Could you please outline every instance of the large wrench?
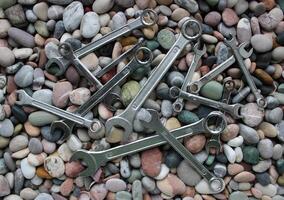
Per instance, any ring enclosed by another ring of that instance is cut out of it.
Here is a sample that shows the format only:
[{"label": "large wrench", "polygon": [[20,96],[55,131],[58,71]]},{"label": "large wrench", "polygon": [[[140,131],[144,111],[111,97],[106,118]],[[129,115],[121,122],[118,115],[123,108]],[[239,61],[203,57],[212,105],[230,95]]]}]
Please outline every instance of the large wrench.
[{"label": "large wrench", "polygon": [[[168,142],[158,135],[153,135],[133,142],[115,147],[107,150],[101,151],[95,151],[79,150],[74,153],[69,161],[82,160],[86,165],[86,169],[79,174],[82,176],[90,176],[96,172],[100,167],[105,165],[106,163],[110,161],[118,158],[136,153],[162,145]],[[211,112],[207,117],[189,125],[181,127],[177,129],[170,131],[172,135],[178,139],[185,138],[183,137],[191,136],[202,133],[217,134],[223,132],[226,126],[222,126],[214,128],[210,127],[210,121],[216,118],[221,120],[225,122],[225,118],[223,114],[219,112]]]},{"label": "large wrench", "polygon": [[213,174],[191,154],[191,152],[187,150],[185,146],[181,143],[165,128],[161,122],[157,111],[153,110],[148,110],[152,116],[148,118],[141,120],[142,124],[146,127],[151,129],[155,131],[173,147],[188,163],[190,165],[196,170],[196,172],[206,179],[209,184],[211,189],[215,192],[218,193],[224,190],[225,186],[225,183],[223,179],[219,178],[218,178]]},{"label": "large wrench", "polygon": [[[130,74],[143,65],[149,64],[152,61],[153,57],[151,50],[145,47],[139,47],[135,52],[134,56],[130,62],[118,73],[110,80],[100,89],[95,92],[87,101],[76,110],[75,114],[82,116],[84,116],[94,107],[105,98],[108,93],[116,86],[121,84]],[[51,124],[51,133],[58,133],[58,131],[54,131],[57,129],[62,130],[63,134],[61,138],[61,140],[65,140],[72,132],[73,129],[75,125],[75,121],[63,120],[58,120],[60,121],[56,121]],[[144,60],[139,57],[141,52],[145,55],[145,56]]]},{"label": "large wrench", "polygon": [[200,96],[186,92],[183,91],[177,87],[173,86],[175,87],[171,87],[169,92],[171,97],[174,98],[179,98],[179,97],[192,102],[195,103],[203,104],[207,106],[215,108],[221,110],[230,114],[233,118],[238,119],[242,118],[243,117],[240,113],[240,112],[243,107],[243,105],[239,104],[228,105],[228,104],[221,102],[213,100]]},{"label": "large wrench", "polygon": [[[133,129],[133,121],[137,112],[142,106],[144,102],[165,74],[169,69],[178,56],[189,42],[197,39],[201,36],[202,30],[201,24],[197,21],[192,19],[188,19],[183,23],[180,34],[172,48],[168,52],[160,63],[154,70],[143,87],[132,101],[122,113],[107,120],[106,125],[106,134],[110,134],[112,126],[122,127],[124,131],[122,142],[125,143],[127,140]],[[192,28],[198,28],[198,32],[192,33]]]},{"label": "large wrench", "polygon": [[[265,99],[261,94],[257,88],[247,68],[246,67],[243,59],[240,52],[241,51],[239,47],[237,47],[237,42],[236,37],[231,34],[229,34],[229,37],[231,38],[225,38],[225,43],[231,48],[236,59],[240,67],[240,68],[244,75],[250,88],[256,99],[256,101],[259,107],[261,108],[265,108],[267,104],[266,100]],[[240,47],[242,45],[241,43]]]},{"label": "large wrench", "polygon": [[89,120],[80,116],[77,115],[58,108],[54,106],[48,104],[37,100],[28,95],[24,90],[17,90],[16,92],[18,96],[18,100],[16,102],[17,105],[27,105],[32,106],[51,113],[60,117],[73,121],[78,124],[86,127],[91,131],[95,131],[96,129],[97,122],[95,121]]},{"label": "large wrench", "polygon": [[[227,60],[217,66],[198,80],[191,83],[189,85],[187,89],[190,93],[194,93],[195,94],[199,93],[200,89],[207,83],[211,80],[213,79],[227,69],[233,64],[234,64],[236,60],[234,56],[230,56]],[[239,52],[242,58],[249,58],[253,52],[253,51],[252,47],[248,52],[245,48],[248,44],[249,43],[243,43],[237,48],[239,48]]]},{"label": "large wrench", "polygon": [[119,37],[120,37],[129,33],[133,30],[138,28],[147,26],[151,26],[155,24],[158,18],[156,12],[150,9],[146,9],[141,13],[140,17],[133,21],[120,28],[115,30],[99,39],[79,49],[74,52],[74,57],[69,60],[70,59],[63,56],[64,57],[57,57],[49,59],[48,63],[46,65],[46,70],[52,72],[56,71],[54,75],[58,76],[62,75],[65,71],[68,65],[73,62],[73,58],[79,59],[90,53],[103,46],[113,41]]},{"label": "large wrench", "polygon": [[[206,48],[205,44],[203,44],[202,49],[199,49],[200,44],[198,43],[194,45],[193,51],[194,49],[194,54],[193,61],[192,61],[187,73],[184,81],[181,87],[182,92],[187,90],[187,86],[192,80],[193,75],[201,58],[206,52]],[[181,98],[177,98],[175,102],[173,104],[173,110],[178,113],[182,111],[184,104],[183,99]]]}]

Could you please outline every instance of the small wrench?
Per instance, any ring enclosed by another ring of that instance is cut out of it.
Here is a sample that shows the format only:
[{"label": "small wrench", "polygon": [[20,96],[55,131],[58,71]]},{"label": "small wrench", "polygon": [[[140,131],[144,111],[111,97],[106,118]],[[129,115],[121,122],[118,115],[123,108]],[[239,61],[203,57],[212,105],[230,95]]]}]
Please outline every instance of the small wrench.
[{"label": "small wrench", "polygon": [[[230,56],[227,60],[217,66],[198,80],[191,83],[189,85],[187,89],[190,93],[194,93],[195,94],[199,93],[200,89],[207,83],[211,80],[213,79],[227,69],[233,64],[234,64],[236,60],[234,56]],[[242,58],[249,58],[253,52],[253,50],[251,47],[250,51],[248,51],[244,48],[249,44],[247,43],[243,43],[237,48],[239,48],[239,52]]]},{"label": "small wrench", "polygon": [[[181,87],[182,92],[187,90],[187,86],[192,80],[193,75],[196,69],[199,62],[202,57],[206,52],[206,47],[204,43],[202,49],[199,49],[200,44],[198,43],[196,43],[194,47],[194,54],[193,61],[192,61],[185,78],[183,83]],[[181,98],[177,98],[175,102],[173,104],[173,110],[178,113],[182,111],[184,104],[183,99]]]},{"label": "small wrench", "polygon": [[146,127],[151,129],[155,131],[175,149],[188,163],[190,165],[195,169],[197,173],[207,180],[210,186],[210,187],[214,192],[219,193],[224,190],[225,186],[225,183],[223,179],[219,178],[218,178],[213,174],[191,154],[191,152],[187,150],[185,146],[181,143],[165,128],[161,122],[157,111],[148,109],[149,113],[150,111],[151,117],[146,119],[141,120],[142,124]]},{"label": "small wrench", "polygon": [[[105,98],[106,95],[114,88],[118,85],[122,83],[130,74],[143,65],[149,64],[152,61],[153,57],[151,50],[145,47],[139,47],[135,52],[133,59],[118,73],[110,80],[100,89],[95,92],[86,102],[77,109],[75,113],[83,117],[84,116],[94,107]],[[70,136],[75,125],[74,120],[73,122],[66,120],[58,120],[60,121],[56,121],[51,124],[51,133],[57,133],[56,129],[62,130],[63,136],[62,134],[61,140],[65,140],[66,138]],[[144,56],[145,54],[145,58],[141,59],[139,56],[142,51]],[[112,96],[116,98],[116,95],[112,95]]]},{"label": "small wrench", "polygon": [[[102,151],[95,151],[79,150],[74,153],[69,161],[82,160],[86,165],[86,169],[79,174],[82,176],[90,176],[97,171],[100,167],[105,165],[106,163],[110,161],[118,158],[136,153],[159,146],[168,143],[163,138],[158,135],[153,135],[133,142]],[[225,118],[223,114],[219,112],[213,112],[209,113],[207,117],[189,125],[184,126],[174,130],[169,131],[171,134],[178,139],[184,138],[185,137],[203,133],[218,134],[224,131],[225,126],[215,127],[214,129],[210,126],[209,122],[213,119],[217,118],[225,122]]]},{"label": "small wrench", "polygon": [[[231,34],[229,34],[229,38],[225,38],[225,43],[231,48],[236,59],[240,67],[240,68],[244,75],[250,88],[256,99],[257,105],[261,108],[265,108],[267,104],[266,100],[265,99],[261,94],[257,88],[247,68],[246,67],[240,52],[241,51],[240,47],[237,47],[237,42],[236,37]],[[242,46],[243,44],[239,45]]]},{"label": "small wrench", "polygon": [[95,131],[96,124],[97,122],[92,121],[77,115],[58,108],[54,106],[48,104],[37,100],[28,95],[24,90],[17,90],[16,93],[18,95],[18,99],[20,99],[15,103],[18,105],[27,105],[32,106],[51,113],[60,117],[73,121],[78,124],[87,127],[89,130],[94,131]]},{"label": "small wrench", "polygon": [[222,102],[216,101],[203,97],[193,94],[185,92],[174,86],[175,87],[171,87],[169,92],[171,97],[173,98],[177,98],[179,97],[192,102],[206,105],[207,106],[215,108],[226,112],[236,119],[239,119],[243,117],[240,113],[240,111],[243,107],[243,105],[239,104],[228,105],[228,104]]},{"label": "small wrench", "polygon": [[[120,28],[117,29],[97,40],[81,48],[80,48],[74,52],[74,56],[73,58],[79,59],[92,52],[101,47],[102,47],[108,43],[109,43],[120,37],[129,33],[135,29],[142,27],[149,26],[151,26],[155,24],[158,18],[156,12],[150,9],[146,9],[141,13],[140,17],[133,21]],[[73,61],[72,57],[70,61],[70,59],[63,56],[61,57],[50,58],[46,65],[46,70],[50,72],[52,71],[56,71],[54,75],[58,76],[62,75],[65,71],[69,64],[73,62]]]},{"label": "small wrench", "polygon": [[[145,101],[168,70],[187,44],[191,41],[195,41],[200,37],[202,33],[202,29],[201,25],[198,21],[191,19],[187,19],[183,24],[179,36],[174,44],[160,63],[154,70],[143,87],[132,101],[122,113],[107,120],[106,123],[106,134],[109,135],[113,126],[121,127],[124,131],[122,142],[125,143],[127,140],[133,129],[133,121],[137,112],[142,106]],[[192,33],[192,28],[198,28],[197,32]]]}]

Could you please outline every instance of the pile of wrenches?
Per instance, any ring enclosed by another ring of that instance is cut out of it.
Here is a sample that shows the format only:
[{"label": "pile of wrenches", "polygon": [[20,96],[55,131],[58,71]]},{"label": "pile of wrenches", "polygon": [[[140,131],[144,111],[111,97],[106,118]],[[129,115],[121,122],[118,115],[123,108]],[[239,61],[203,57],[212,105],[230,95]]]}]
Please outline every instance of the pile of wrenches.
[{"label": "pile of wrenches", "polygon": [[[106,137],[110,134],[113,127],[121,128],[123,132],[122,145],[102,151],[77,150],[71,157],[71,161],[82,160],[87,167],[80,175],[87,176],[93,175],[101,166],[114,159],[125,156],[168,143],[176,151],[208,182],[213,193],[218,193],[224,190],[225,186],[224,180],[214,175],[185,148],[179,139],[197,134],[207,134],[212,135],[205,146],[207,151],[214,148],[218,154],[221,149],[220,135],[226,127],[225,113],[236,119],[242,119],[241,111],[242,104],[230,104],[230,97],[235,88],[232,79],[225,79],[222,101],[216,101],[198,95],[201,88],[207,83],[215,78],[237,61],[256,100],[258,106],[262,109],[266,106],[265,100],[257,88],[249,72],[244,63],[244,59],[249,58],[253,50],[246,51],[246,42],[237,46],[236,38],[232,35],[225,39],[225,44],[231,48],[233,55],[196,81],[192,81],[195,72],[202,57],[206,52],[206,46],[201,42],[202,28],[201,24],[193,19],[188,19],[183,23],[179,35],[171,48],[160,63],[153,69],[144,85],[123,112],[109,119],[104,123],[96,118],[92,120],[85,118],[85,115],[101,102],[105,103],[110,110],[115,110],[112,104],[121,97],[114,91],[116,87],[122,85],[129,75],[140,67],[144,67],[150,64],[153,58],[152,52],[144,46],[145,41],[141,38],[139,42],[101,70],[95,73],[90,72],[79,59],[84,56],[128,33],[135,29],[154,25],[158,18],[154,11],[147,9],[141,13],[139,18],[91,43],[73,52],[71,45],[63,42],[59,47],[60,57],[50,59],[46,66],[46,70],[58,76],[63,74],[67,67],[71,64],[75,66],[79,73],[87,79],[90,85],[95,86],[97,89],[87,102],[82,105],[73,113],[58,108],[30,97],[24,90],[17,90],[18,99],[15,104],[32,106],[54,114],[65,119],[56,121],[51,124],[51,132],[57,139],[56,134],[62,133],[60,140],[63,141],[69,137],[76,125],[84,126],[93,134],[97,133],[101,127],[106,126]],[[143,126],[157,133],[157,134],[131,143],[127,143],[133,130],[133,121],[146,100],[188,44],[192,44],[194,56],[181,88],[175,87],[170,88],[169,93],[174,102],[173,109],[177,114],[183,110],[185,100],[217,109],[204,118],[195,123],[170,131],[166,129],[160,120],[158,112],[151,110],[147,110],[147,114],[140,120]],[[127,65],[105,84],[101,83],[100,78],[127,57],[129,61]]]}]

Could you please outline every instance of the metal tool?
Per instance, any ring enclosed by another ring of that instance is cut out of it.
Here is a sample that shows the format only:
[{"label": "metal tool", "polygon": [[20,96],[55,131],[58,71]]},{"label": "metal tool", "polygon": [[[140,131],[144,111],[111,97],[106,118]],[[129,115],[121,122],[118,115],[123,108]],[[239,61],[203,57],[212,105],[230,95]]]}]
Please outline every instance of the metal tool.
[{"label": "metal tool", "polygon": [[[200,45],[198,42],[194,47],[193,50],[194,50],[194,54],[193,61],[192,61],[185,78],[183,83],[181,87],[182,92],[183,91],[186,91],[188,85],[192,80],[193,75],[202,56],[206,53],[206,48],[205,44],[202,45],[202,49],[199,49]],[[175,102],[173,104],[173,110],[178,113],[182,111],[184,104],[184,103],[182,98],[177,98]]]},{"label": "metal tool", "polygon": [[[244,61],[241,55],[241,51],[240,47],[237,47],[237,42],[236,37],[231,34],[229,34],[229,38],[225,38],[225,44],[226,44],[231,48],[236,59],[240,67],[241,71],[242,71],[249,86],[256,99],[256,101],[257,105],[261,108],[265,108],[267,104],[266,100],[265,99],[257,88],[248,70],[245,65]],[[243,43],[239,45],[241,46],[245,43]]]},{"label": "metal tool", "polygon": [[171,145],[188,163],[190,165],[195,169],[198,174],[199,174],[208,181],[210,187],[214,192],[218,193],[225,189],[225,183],[223,179],[217,177],[213,174],[191,154],[191,152],[187,150],[185,146],[181,143],[165,128],[161,122],[157,111],[153,110],[148,110],[152,116],[149,118],[141,120],[142,124],[146,127],[151,129],[155,131]]},{"label": "metal tool", "polygon": [[[153,135],[133,142],[128,144],[121,145],[107,150],[101,151],[95,151],[79,150],[74,153],[71,158],[70,161],[80,160],[85,163],[86,169],[79,174],[82,176],[90,176],[94,174],[100,167],[105,165],[106,163],[110,161],[118,158],[136,153],[162,145],[168,142],[158,135]],[[207,117],[189,125],[184,126],[174,130],[170,131],[171,134],[178,139],[191,136],[202,133],[203,134],[209,133],[210,134],[217,134],[223,132],[225,126],[216,127],[212,128],[210,125],[210,121],[217,118],[225,122],[225,118],[223,114],[219,112],[211,112]]]},{"label": "metal tool", "polygon": [[[151,63],[153,56],[151,50],[145,47],[139,47],[135,52],[134,56],[130,62],[118,73],[110,80],[100,89],[95,92],[87,101],[76,110],[75,114],[79,116],[84,116],[93,108],[100,102],[104,99],[109,92],[118,85],[119,85],[133,72],[140,67],[144,65]],[[61,140],[65,140],[68,136],[69,137],[76,123],[75,121],[61,120],[57,121],[56,121],[51,124],[51,134],[53,133],[57,133],[59,132],[54,130],[60,130],[63,134],[61,138]],[[142,58],[140,57],[141,53],[143,54]],[[112,96],[115,98],[118,96],[114,95]]]},{"label": "metal tool", "polygon": [[[72,56],[68,57],[64,57],[64,49],[66,46],[63,45],[63,51],[59,49],[63,53],[63,57],[57,57],[49,59],[45,67],[47,71],[52,72],[56,71],[54,75],[58,76],[62,75],[65,71],[69,64],[74,63],[72,62],[79,63],[76,61],[83,57],[101,47],[102,47],[108,43],[109,43],[120,37],[129,33],[135,29],[142,27],[151,26],[155,24],[158,18],[156,12],[150,9],[146,9],[141,13],[140,17],[133,21],[120,28],[117,29],[97,40],[75,51]],[[65,55],[69,55],[71,54],[67,54]],[[89,75],[91,74],[86,74]]]},{"label": "metal tool", "polygon": [[[233,64],[234,64],[236,60],[234,56],[230,56],[228,59],[217,66],[213,69],[198,80],[190,83],[187,88],[187,90],[191,93],[197,94],[204,85],[213,79],[227,69]],[[238,47],[239,49],[240,56],[243,58],[249,58],[253,52],[253,49],[250,49],[250,51],[248,51],[244,48],[248,45],[248,43],[244,43]]]},{"label": "metal tool", "polygon": [[16,93],[18,96],[18,101],[14,102],[18,105],[27,105],[32,106],[51,113],[60,117],[67,119],[76,123],[83,126],[87,127],[90,131],[94,131],[97,122],[90,120],[87,119],[77,115],[58,108],[54,106],[48,104],[37,100],[28,95],[24,90],[17,90]]},{"label": "metal tool", "polygon": [[179,98],[179,97],[192,102],[194,103],[203,104],[207,106],[215,108],[221,110],[230,114],[233,118],[238,119],[242,118],[243,117],[240,113],[240,111],[243,107],[243,105],[239,104],[228,105],[228,104],[221,102],[209,99],[204,97],[189,93],[185,92],[174,86],[175,87],[171,87],[169,92],[171,97],[174,98]]},{"label": "metal tool", "polygon": [[197,40],[201,36],[202,30],[201,24],[197,21],[192,19],[187,19],[183,24],[179,36],[173,46],[168,52],[164,58],[160,63],[154,70],[143,87],[132,101],[122,113],[107,120],[106,125],[106,134],[110,134],[112,126],[121,127],[124,132],[122,141],[124,144],[127,140],[133,129],[133,121],[138,110],[140,109],[144,102],[168,70],[187,44],[191,41]]}]

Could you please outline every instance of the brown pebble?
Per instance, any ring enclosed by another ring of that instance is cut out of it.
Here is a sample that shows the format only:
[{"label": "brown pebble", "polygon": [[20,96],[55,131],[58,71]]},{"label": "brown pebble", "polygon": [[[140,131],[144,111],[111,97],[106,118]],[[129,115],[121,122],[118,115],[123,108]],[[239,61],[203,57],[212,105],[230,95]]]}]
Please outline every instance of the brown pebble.
[{"label": "brown pebble", "polygon": [[156,177],[160,173],[162,160],[162,152],[158,149],[160,148],[152,148],[154,149],[147,150],[143,152],[142,153],[141,158],[142,168],[145,174],[151,177]]},{"label": "brown pebble", "polygon": [[17,88],[17,86],[14,81],[14,76],[7,76],[7,93],[9,94],[16,90]]},{"label": "brown pebble", "polygon": [[203,76],[209,72],[210,70],[208,66],[206,65],[204,65],[199,68],[199,69],[202,76]]},{"label": "brown pebble", "polygon": [[66,71],[65,74],[65,76],[70,83],[74,86],[77,86],[79,84],[80,80],[80,76],[75,67],[71,66],[69,66]]},{"label": "brown pebble", "polygon": [[47,57],[46,56],[44,48],[43,50],[42,48],[39,52],[39,56],[38,67],[43,68],[44,68],[45,65],[47,61]]},{"label": "brown pebble", "polygon": [[80,162],[79,162],[71,161],[73,162],[69,162],[65,164],[65,172],[66,176],[73,178],[74,177],[78,176],[81,171],[83,171],[84,167],[82,166]]},{"label": "brown pebble", "polygon": [[182,195],[182,197],[194,197],[195,193],[195,191],[194,187],[187,186],[185,191]]},{"label": "brown pebble", "polygon": [[184,142],[185,146],[189,151],[193,153],[197,153],[201,151],[204,147],[206,142],[206,137],[204,135],[200,134],[198,135],[196,135],[192,137],[189,137],[185,138]]},{"label": "brown pebble", "polygon": [[45,170],[43,166],[41,166],[37,168],[36,171],[36,175],[42,178],[47,179],[52,179],[52,175],[51,177],[48,172]]},{"label": "brown pebble", "polygon": [[266,9],[268,10],[272,10],[276,5],[275,0],[262,0],[262,3],[264,3]]},{"label": "brown pebble", "polygon": [[138,41],[136,37],[132,36],[131,36],[124,38],[120,40],[121,45],[124,47],[124,46],[133,45]]},{"label": "brown pebble", "polygon": [[255,175],[253,173],[246,171],[242,171],[244,172],[241,172],[234,177],[234,180],[237,182],[243,183],[247,182],[251,182],[255,180]]},{"label": "brown pebble", "polygon": [[63,196],[70,196],[68,195],[72,192],[73,188],[73,181],[74,183],[73,179],[69,178],[68,178],[61,184],[60,189],[60,191]]},{"label": "brown pebble", "polygon": [[39,136],[40,132],[40,128],[32,125],[31,123],[27,121],[27,122],[24,123],[24,127],[26,132],[29,136],[34,137]]},{"label": "brown pebble", "polygon": [[34,39],[37,46],[43,47],[45,42],[45,37],[44,39],[41,35],[37,34],[36,34]]},{"label": "brown pebble", "polygon": [[263,83],[269,85],[273,85],[273,80],[271,76],[266,72],[263,70],[258,68],[258,69],[255,70],[254,73],[256,77],[260,79]]},{"label": "brown pebble", "polygon": [[244,167],[242,165],[235,163],[233,164],[229,164],[228,167],[228,174],[233,176],[243,171],[244,171]]}]

